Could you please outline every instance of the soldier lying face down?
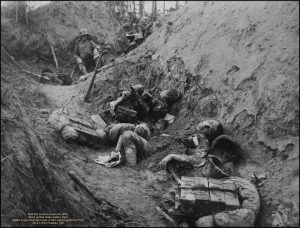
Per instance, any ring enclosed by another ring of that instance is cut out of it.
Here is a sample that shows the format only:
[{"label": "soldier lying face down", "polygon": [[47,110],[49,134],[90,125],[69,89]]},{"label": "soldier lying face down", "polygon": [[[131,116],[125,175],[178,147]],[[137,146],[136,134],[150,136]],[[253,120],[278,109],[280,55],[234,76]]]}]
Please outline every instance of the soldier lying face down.
[{"label": "soldier lying face down", "polygon": [[[151,133],[149,127],[145,124],[140,124],[136,126],[132,124],[117,124],[119,125],[109,126],[107,132],[103,131],[96,131],[102,135],[102,138],[104,141],[106,136],[108,141],[113,142],[117,139],[117,143],[115,151],[111,152],[110,157],[101,156],[95,161],[100,164],[104,165],[108,167],[114,167],[123,163],[124,163],[130,166],[134,166],[140,161],[147,157],[151,150],[148,141],[151,137]],[[131,130],[124,130],[127,129],[131,128]]]}]

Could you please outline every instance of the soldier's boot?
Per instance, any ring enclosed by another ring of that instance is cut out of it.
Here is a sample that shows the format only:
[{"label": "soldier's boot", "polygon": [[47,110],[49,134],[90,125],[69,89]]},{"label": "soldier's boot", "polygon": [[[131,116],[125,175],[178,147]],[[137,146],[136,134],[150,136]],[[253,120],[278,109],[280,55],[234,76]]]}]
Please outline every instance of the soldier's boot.
[{"label": "soldier's boot", "polygon": [[79,63],[81,64],[78,64],[79,69],[83,75],[88,74],[88,73],[83,63]]}]

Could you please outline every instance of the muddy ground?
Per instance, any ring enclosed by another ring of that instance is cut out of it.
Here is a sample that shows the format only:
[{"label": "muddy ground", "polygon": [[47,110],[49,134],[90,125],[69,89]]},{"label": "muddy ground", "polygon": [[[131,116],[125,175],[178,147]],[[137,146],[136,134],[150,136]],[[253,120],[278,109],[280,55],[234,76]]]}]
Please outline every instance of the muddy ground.
[{"label": "muddy ground", "polygon": [[[266,174],[267,180],[258,188],[261,198],[261,209],[256,222],[256,226],[271,226],[273,219],[272,215],[281,206],[288,212],[288,220],[283,225],[298,226],[299,222],[299,86],[298,80],[299,72],[299,20],[298,3],[290,2],[235,3],[193,2],[162,20],[154,26],[155,31],[141,46],[122,57],[117,58],[115,63],[97,74],[95,90],[92,94],[90,103],[82,102],[91,78],[77,85],[65,86],[41,84],[18,71],[1,52],[1,160],[1,203],[1,225],[16,225],[11,219],[23,217],[32,210],[43,212],[68,212],[71,217],[85,219],[79,223],[70,223],[66,226],[170,226],[154,208],[160,203],[161,197],[174,182],[170,175],[156,169],[156,165],[166,154],[183,152],[185,148],[173,142],[172,136],[194,132],[196,123],[208,118],[217,118],[224,124],[225,133],[235,137],[241,148],[243,159],[236,169],[238,174],[249,180],[254,172],[258,174]],[[94,162],[98,155],[110,152],[113,148],[102,146],[99,150],[76,144],[68,144],[56,133],[52,130],[47,122],[50,113],[59,108],[64,107],[72,114],[87,120],[91,114],[102,113],[102,106],[109,96],[116,97],[119,91],[134,83],[143,83],[147,89],[155,87],[154,96],[162,89],[175,88],[184,94],[183,100],[174,107],[171,113],[175,115],[175,122],[164,131],[171,137],[157,136],[149,142],[155,146],[155,153],[135,168],[126,167],[109,169],[99,165]],[[69,170],[76,172],[83,180],[102,200],[102,204],[97,203],[81,188],[76,185],[68,175]],[[45,67],[54,63],[21,58],[17,59],[25,68],[39,73]],[[167,29],[167,21],[173,22],[172,26]],[[111,37],[117,37],[115,33],[110,32]]]}]

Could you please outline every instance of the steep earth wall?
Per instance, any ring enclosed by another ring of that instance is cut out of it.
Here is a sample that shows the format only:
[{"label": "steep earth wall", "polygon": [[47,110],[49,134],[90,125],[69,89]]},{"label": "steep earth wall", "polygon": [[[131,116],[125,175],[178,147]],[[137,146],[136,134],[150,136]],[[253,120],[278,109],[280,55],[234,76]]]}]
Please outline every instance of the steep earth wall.
[{"label": "steep earth wall", "polygon": [[46,125],[50,110],[55,107],[49,101],[41,91],[41,85],[24,75],[18,74],[12,70],[13,66],[4,62],[5,56],[1,56],[1,63],[7,67],[1,69],[1,227],[12,227],[43,226],[29,221],[20,221],[30,219],[27,213],[40,213],[44,214],[51,213],[67,213],[69,219],[74,220],[65,223],[63,226],[81,227],[100,226],[113,226],[120,218],[120,214],[117,209],[99,198],[100,204],[98,203],[73,183],[68,175],[68,171],[72,170],[76,172],[76,166],[72,166],[67,150],[61,147],[62,143],[61,138],[57,135]]},{"label": "steep earth wall", "polygon": [[[168,130],[172,133],[177,130],[193,128],[197,122],[209,118],[219,119],[225,127],[225,133],[234,136],[240,145],[244,156],[244,161],[239,168],[240,174],[249,180],[254,172],[267,174],[267,180],[260,188],[262,206],[259,225],[270,225],[272,221],[271,215],[279,205],[283,205],[291,210],[289,221],[293,224],[299,224],[299,80],[299,2],[190,2],[187,6],[163,19],[154,26],[155,32],[148,38],[146,42],[131,52],[112,67],[103,72],[103,77],[96,84],[103,88],[98,91],[97,103],[102,103],[99,99],[109,95],[115,96],[120,88],[124,88],[131,83],[141,82],[149,88],[156,86],[155,93],[162,89],[175,88],[184,93],[183,101],[176,107],[177,111],[176,121]],[[110,87],[109,91],[103,86],[113,82],[114,87]],[[169,27],[166,22],[173,22]]]}]

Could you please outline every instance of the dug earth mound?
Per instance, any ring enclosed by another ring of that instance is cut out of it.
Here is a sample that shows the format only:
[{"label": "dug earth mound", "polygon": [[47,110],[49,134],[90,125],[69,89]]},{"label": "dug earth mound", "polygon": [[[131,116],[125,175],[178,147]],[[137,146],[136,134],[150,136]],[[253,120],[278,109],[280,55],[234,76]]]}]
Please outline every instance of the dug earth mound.
[{"label": "dug earth mound", "polygon": [[[253,175],[264,177],[264,182],[257,186],[260,197],[261,205],[255,226],[299,226],[299,45],[299,2],[189,2],[186,6],[159,20],[154,26],[154,32],[138,47],[99,72],[96,77],[95,88],[88,103],[82,101],[90,83],[90,78],[76,85],[67,86],[45,85],[33,82],[16,71],[3,57],[0,62],[7,68],[1,70],[1,142],[2,160],[1,177],[2,225],[12,224],[12,219],[33,211],[39,212],[68,212],[70,217],[85,220],[76,226],[100,225],[105,226],[119,225],[132,226],[170,226],[155,209],[174,180],[164,171],[157,170],[156,166],[164,156],[175,151],[179,153],[185,149],[181,144],[172,143],[171,138],[176,135],[194,131],[197,124],[206,119],[217,119],[223,124],[225,133],[233,137],[240,146],[243,157],[236,172],[245,179],[250,180]],[[175,120],[164,132],[172,137],[158,136],[149,141],[155,145],[155,153],[135,168],[123,167],[112,169],[100,166],[94,162],[98,155],[113,150],[104,146],[97,150],[64,142],[47,124],[47,119],[51,111],[64,107],[73,114],[83,118],[103,111],[103,106],[109,97],[117,97],[120,91],[138,83],[142,84],[156,95],[163,89],[175,88],[183,94],[182,100],[173,107],[171,114],[175,115]],[[75,172],[96,195],[101,203],[96,201],[72,181],[68,174],[70,170]]]}]

